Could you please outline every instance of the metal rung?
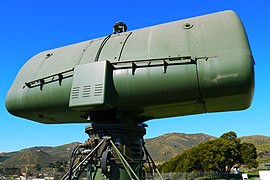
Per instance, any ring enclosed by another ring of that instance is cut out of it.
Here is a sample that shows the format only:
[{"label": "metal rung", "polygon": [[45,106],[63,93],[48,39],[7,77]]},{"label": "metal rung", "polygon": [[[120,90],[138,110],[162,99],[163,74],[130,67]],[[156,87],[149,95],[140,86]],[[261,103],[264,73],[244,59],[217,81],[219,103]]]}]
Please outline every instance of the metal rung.
[{"label": "metal rung", "polygon": [[73,70],[75,69],[72,69],[65,71],[55,74],[38,79],[32,81],[26,82],[25,81],[25,85],[29,88],[33,88],[39,86],[40,86],[41,90],[42,90],[43,85],[46,84],[58,81],[60,86],[61,86],[62,82],[62,80],[73,76]]}]

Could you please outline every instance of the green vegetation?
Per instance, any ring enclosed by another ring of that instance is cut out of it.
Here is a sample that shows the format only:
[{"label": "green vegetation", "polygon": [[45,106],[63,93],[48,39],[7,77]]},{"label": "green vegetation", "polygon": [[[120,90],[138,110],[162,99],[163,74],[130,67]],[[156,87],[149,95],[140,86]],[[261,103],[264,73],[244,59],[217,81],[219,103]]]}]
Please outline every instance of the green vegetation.
[{"label": "green vegetation", "polygon": [[244,165],[251,168],[251,167],[255,168],[258,166],[257,157],[256,147],[251,143],[241,143],[241,140],[237,136],[235,132],[229,132],[223,134],[220,138],[206,142],[190,149],[170,160],[164,163],[158,167],[162,172],[209,172],[213,171],[224,172],[229,173],[231,168],[235,165]]},{"label": "green vegetation", "polygon": [[55,166],[58,172],[64,172],[65,171],[65,167],[66,169],[68,164],[67,161],[61,162],[62,161],[57,161]]}]

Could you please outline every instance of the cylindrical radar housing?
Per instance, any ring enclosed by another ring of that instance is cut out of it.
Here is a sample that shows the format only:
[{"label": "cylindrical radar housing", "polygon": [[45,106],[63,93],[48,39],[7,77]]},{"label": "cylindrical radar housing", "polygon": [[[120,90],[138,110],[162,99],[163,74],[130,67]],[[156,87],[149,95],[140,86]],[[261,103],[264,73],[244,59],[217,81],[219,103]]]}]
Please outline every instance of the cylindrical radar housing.
[{"label": "cylindrical radar housing", "polygon": [[7,109],[11,114],[42,123],[72,123],[87,122],[88,115],[94,121],[110,119],[110,116],[120,119],[125,119],[136,123],[145,121],[150,119],[213,112],[233,111],[246,109],[251,105],[254,89],[254,62],[245,30],[238,16],[231,10],[168,23],[131,31],[114,34],[105,37],[42,52],[31,58],[21,69],[7,95],[6,102]]}]

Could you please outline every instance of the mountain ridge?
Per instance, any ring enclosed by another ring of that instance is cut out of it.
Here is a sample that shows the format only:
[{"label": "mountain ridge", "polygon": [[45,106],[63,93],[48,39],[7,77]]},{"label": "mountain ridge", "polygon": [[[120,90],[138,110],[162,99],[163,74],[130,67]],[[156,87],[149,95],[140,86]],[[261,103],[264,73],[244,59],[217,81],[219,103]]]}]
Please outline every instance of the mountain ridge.
[{"label": "mountain ridge", "polygon": [[[58,161],[69,161],[69,158],[72,151],[79,142],[73,142],[75,143],[66,144],[58,146],[36,146],[22,149],[18,151],[4,153],[0,153],[0,168],[7,167],[16,167],[35,166],[38,164],[42,166],[47,166],[51,163],[55,163]],[[145,145],[152,157],[157,164],[162,163],[191,148],[207,141],[216,139],[217,137],[212,136],[202,133],[188,134],[182,133],[172,132],[157,137],[145,139]],[[247,142],[252,143],[256,146],[258,154],[258,160],[262,162],[266,162],[270,161],[270,137],[261,135],[254,135],[250,136],[246,136],[240,137],[242,142]]]}]

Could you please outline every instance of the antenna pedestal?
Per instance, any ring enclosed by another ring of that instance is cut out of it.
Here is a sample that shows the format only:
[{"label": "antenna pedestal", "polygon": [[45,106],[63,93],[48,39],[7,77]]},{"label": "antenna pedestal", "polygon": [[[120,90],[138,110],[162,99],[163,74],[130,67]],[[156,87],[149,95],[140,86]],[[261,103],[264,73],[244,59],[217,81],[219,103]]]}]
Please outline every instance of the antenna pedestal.
[{"label": "antenna pedestal", "polygon": [[138,179],[142,179],[143,175],[142,168],[145,162],[144,157],[144,152],[143,148],[144,144],[143,136],[145,135],[146,131],[145,127],[137,125],[130,124],[123,122],[107,123],[109,122],[100,122],[98,123],[93,123],[86,127],[85,131],[90,137],[88,140],[93,147],[93,148],[105,139],[106,142],[102,144],[93,157],[91,163],[89,163],[87,171],[87,176],[89,180],[110,179],[119,180]]}]

